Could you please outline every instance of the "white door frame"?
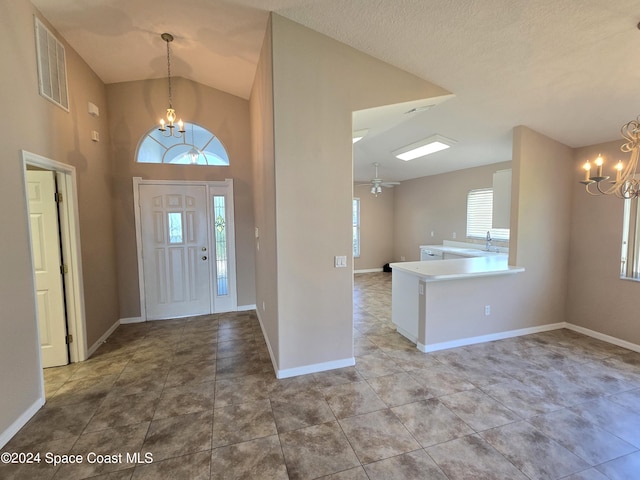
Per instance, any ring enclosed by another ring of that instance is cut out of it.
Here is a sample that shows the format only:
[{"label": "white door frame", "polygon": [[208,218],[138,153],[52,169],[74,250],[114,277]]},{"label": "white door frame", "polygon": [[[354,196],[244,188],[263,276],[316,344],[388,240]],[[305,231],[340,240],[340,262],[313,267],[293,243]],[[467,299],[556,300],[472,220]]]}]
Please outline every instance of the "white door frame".
[{"label": "white door frame", "polygon": [[[88,357],[83,280],[80,243],[80,237],[76,174],[75,167],[26,151],[22,150],[22,166],[25,196],[28,205],[28,194],[26,170],[28,166],[33,166],[54,172],[59,190],[64,198],[59,208],[62,252],[65,263],[68,267],[68,272],[64,276],[66,313],[68,333],[72,336],[73,340],[69,345],[70,363],[85,361]],[[38,344],[38,359],[41,366],[39,323],[36,318],[38,336],[36,340]],[[28,223],[30,243],[32,235],[30,221]],[[33,258],[30,250],[31,267],[33,271]],[[33,272],[33,285],[35,286],[35,272]],[[37,313],[36,301],[34,296],[34,307]]]},{"label": "white door frame", "polygon": [[[211,189],[217,187],[227,187],[232,200],[234,198],[233,191],[233,179],[226,179],[223,181],[194,181],[172,180],[146,180],[141,177],[133,177],[133,188],[134,210],[139,284],[140,306],[140,318],[134,321],[147,322],[144,271],[142,252],[142,227],[141,223],[139,189],[139,185],[168,185],[191,186],[203,186],[207,187],[207,214],[208,236],[210,236],[212,226],[211,201]],[[232,266],[233,274],[230,278],[230,286],[234,309],[237,310],[237,291],[235,269],[235,221],[234,228],[229,230],[231,233],[228,238],[228,242],[232,247],[234,261]],[[212,290],[210,310],[214,312],[215,293],[213,288]],[[211,282],[215,282],[214,268],[210,266],[210,273]],[[233,217],[233,201],[229,203],[231,219]],[[208,248],[210,253],[215,254],[209,244]],[[208,264],[213,265],[213,261]],[[132,323],[130,319],[127,323]]]}]

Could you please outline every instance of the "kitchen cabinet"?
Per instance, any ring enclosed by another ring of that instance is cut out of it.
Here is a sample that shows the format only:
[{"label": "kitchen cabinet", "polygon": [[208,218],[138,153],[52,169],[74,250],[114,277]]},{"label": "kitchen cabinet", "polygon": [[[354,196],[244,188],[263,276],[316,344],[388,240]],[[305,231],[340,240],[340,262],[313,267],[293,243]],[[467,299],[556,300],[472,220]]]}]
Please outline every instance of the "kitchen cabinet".
[{"label": "kitchen cabinet", "polygon": [[512,169],[498,170],[493,175],[493,200],[492,223],[492,228],[510,228],[511,185],[512,181]]}]

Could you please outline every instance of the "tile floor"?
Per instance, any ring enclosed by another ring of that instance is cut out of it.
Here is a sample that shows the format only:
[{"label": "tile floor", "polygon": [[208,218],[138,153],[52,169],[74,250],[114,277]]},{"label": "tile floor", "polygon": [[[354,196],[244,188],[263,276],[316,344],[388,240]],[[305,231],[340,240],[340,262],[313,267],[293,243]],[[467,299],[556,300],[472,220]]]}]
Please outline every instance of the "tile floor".
[{"label": "tile floor", "polygon": [[[640,479],[640,355],[567,330],[560,330],[422,355],[395,331],[390,321],[390,278],[389,274],[356,274],[354,301],[356,367],[276,381],[255,313],[228,314],[121,326],[88,362],[46,370],[47,405],[3,448],[5,452],[42,452],[40,465],[0,465],[1,479],[235,479],[453,479]],[[83,463],[53,466],[44,462],[46,452],[82,455]],[[108,456],[90,464],[91,454],[112,455],[138,452],[142,461],[148,453],[154,462],[146,464]]]}]

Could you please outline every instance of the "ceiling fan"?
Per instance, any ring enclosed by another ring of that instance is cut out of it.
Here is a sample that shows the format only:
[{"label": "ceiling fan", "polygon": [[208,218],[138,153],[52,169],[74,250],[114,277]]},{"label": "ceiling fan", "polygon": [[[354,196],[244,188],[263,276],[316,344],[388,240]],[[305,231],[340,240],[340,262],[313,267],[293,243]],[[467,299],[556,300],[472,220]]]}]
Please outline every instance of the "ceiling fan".
[{"label": "ceiling fan", "polygon": [[370,183],[358,184],[355,186],[367,185],[371,185],[371,193],[376,197],[382,193],[382,187],[392,188],[393,186],[401,184],[398,182],[394,182],[384,181],[378,177],[378,169],[380,163],[376,162],[372,164],[375,169],[375,175],[373,179],[371,179]]}]

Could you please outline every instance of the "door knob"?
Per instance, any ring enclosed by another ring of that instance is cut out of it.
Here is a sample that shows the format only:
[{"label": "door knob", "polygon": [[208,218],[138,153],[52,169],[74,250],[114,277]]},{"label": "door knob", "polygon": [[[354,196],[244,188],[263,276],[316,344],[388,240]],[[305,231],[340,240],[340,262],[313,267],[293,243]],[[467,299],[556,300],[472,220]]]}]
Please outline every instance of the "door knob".
[{"label": "door knob", "polygon": [[207,256],[202,256],[202,260],[207,260]]},{"label": "door knob", "polygon": [[202,247],[201,249],[204,253],[207,249],[206,247]]}]

